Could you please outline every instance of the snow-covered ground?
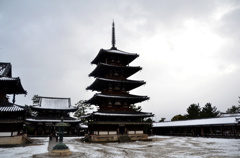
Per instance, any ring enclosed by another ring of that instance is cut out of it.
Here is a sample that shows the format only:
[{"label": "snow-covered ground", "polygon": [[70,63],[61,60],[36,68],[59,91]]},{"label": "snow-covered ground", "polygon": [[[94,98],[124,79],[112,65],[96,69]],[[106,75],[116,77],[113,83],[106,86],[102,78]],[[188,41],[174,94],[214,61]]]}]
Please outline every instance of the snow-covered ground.
[{"label": "snow-covered ground", "polygon": [[32,157],[33,154],[40,154],[48,152],[47,146],[48,148],[48,143],[49,139],[45,137],[46,138],[30,138],[35,141],[34,142],[33,144],[24,146],[25,147],[10,147],[4,148],[0,147],[0,158],[25,158]]},{"label": "snow-covered ground", "polygon": [[[70,149],[74,154],[69,157],[74,158],[82,157],[87,158],[97,158],[101,157],[108,158],[125,158],[129,157],[134,158],[153,158],[157,157],[176,158],[211,158],[240,157],[240,139],[231,139],[209,138],[178,137],[162,136],[155,136],[151,137],[154,141],[144,142],[118,143],[84,143],[79,141],[80,137],[68,137],[64,138],[64,142],[68,145]],[[23,147],[0,148],[0,157],[13,157],[18,158],[41,157],[46,157],[46,155],[40,155],[47,152],[48,142],[48,138],[33,138],[36,145],[34,145]]]}]

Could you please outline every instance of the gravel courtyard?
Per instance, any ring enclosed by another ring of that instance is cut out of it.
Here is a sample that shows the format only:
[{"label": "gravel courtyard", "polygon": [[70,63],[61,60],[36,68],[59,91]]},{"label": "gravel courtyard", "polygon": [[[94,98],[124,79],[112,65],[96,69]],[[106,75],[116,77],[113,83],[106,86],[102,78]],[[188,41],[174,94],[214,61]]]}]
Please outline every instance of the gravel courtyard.
[{"label": "gravel courtyard", "polygon": [[[72,137],[64,138],[64,142],[68,145],[70,149],[74,154],[68,158],[97,158],[101,157],[108,158],[146,158],[154,158],[158,157],[171,158],[202,158],[224,158],[228,157],[232,158],[236,158],[240,157],[240,139],[229,139],[207,138],[178,137],[162,136],[155,136],[151,137],[154,141],[146,142],[117,143],[87,143],[79,142],[80,138],[76,137]],[[23,147],[4,148],[0,148],[0,156],[3,157],[30,158],[28,157],[40,158],[47,157],[48,147],[48,138],[31,138],[35,141],[32,145]]]}]

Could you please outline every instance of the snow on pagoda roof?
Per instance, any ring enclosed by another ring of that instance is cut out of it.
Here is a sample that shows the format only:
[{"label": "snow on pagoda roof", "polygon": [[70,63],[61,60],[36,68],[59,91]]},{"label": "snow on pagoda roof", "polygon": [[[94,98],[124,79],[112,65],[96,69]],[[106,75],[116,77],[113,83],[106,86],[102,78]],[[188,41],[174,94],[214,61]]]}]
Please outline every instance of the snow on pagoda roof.
[{"label": "snow on pagoda roof", "polygon": [[1,88],[2,88],[6,90],[5,93],[8,94],[27,94],[27,93],[23,88],[21,84],[20,78],[18,77],[12,77],[12,67],[10,63],[6,63],[0,62],[0,84]]},{"label": "snow on pagoda roof", "polygon": [[[61,122],[61,121],[60,117],[57,121],[57,119],[41,119],[30,118],[26,119],[26,121],[33,122],[52,122],[57,123]],[[82,120],[73,119],[71,120],[67,119],[62,121],[68,123],[75,122],[79,122]]]},{"label": "snow on pagoda roof", "polygon": [[0,77],[0,81],[14,81],[20,79],[18,77],[14,78],[10,77]]},{"label": "snow on pagoda roof", "polygon": [[131,95],[107,95],[98,93],[94,95],[97,95],[95,96],[110,98],[115,98],[126,99],[131,98],[136,99],[140,98],[138,99],[144,99],[142,98],[147,99],[149,99],[149,97],[145,96]]},{"label": "snow on pagoda roof", "polygon": [[119,66],[110,64],[102,63],[98,64],[101,65],[102,65],[115,68],[124,68],[129,69],[138,68],[142,68],[139,66]]},{"label": "snow on pagoda roof", "polygon": [[79,127],[82,129],[87,129],[88,127],[89,126],[82,123],[79,123]]},{"label": "snow on pagoda roof", "polygon": [[138,66],[120,66],[114,65],[103,63],[99,63],[95,69],[89,74],[89,76],[100,77],[104,77],[107,72],[108,74],[110,69],[115,70],[120,70],[120,71],[124,70],[126,77],[127,78],[132,75],[139,71],[140,70],[142,70],[142,67]]},{"label": "snow on pagoda roof", "polygon": [[[146,81],[142,81],[128,80],[121,80],[111,79],[101,78],[97,78],[91,85],[87,87],[87,90],[91,90],[89,89],[100,91],[110,83],[120,85],[118,84],[125,85],[124,88],[128,91],[135,88],[140,86],[146,83],[144,82]],[[108,84],[103,84],[106,83]]]},{"label": "snow on pagoda roof", "polygon": [[151,117],[154,115],[151,113],[142,113],[144,112],[138,113],[112,113],[114,112],[110,113],[98,112],[94,112],[93,115],[98,116],[114,116],[112,117],[116,116],[129,117]]},{"label": "snow on pagoda roof", "polygon": [[135,103],[141,102],[149,99],[150,98],[146,96],[130,95],[131,94],[125,95],[109,95],[98,93],[96,93],[93,97],[86,102],[87,103],[94,104],[98,104],[100,100],[103,100],[101,99],[106,100],[107,98],[107,100],[111,99],[112,100],[120,100],[118,99],[124,100],[128,100],[128,101],[130,104]]},{"label": "snow on pagoda roof", "polygon": [[104,51],[110,53],[114,53],[122,55],[127,55],[136,56],[140,56],[136,53],[132,53],[126,52],[116,49],[101,49]]},{"label": "snow on pagoda roof", "polygon": [[153,123],[153,127],[168,127],[185,126],[191,126],[208,125],[214,125],[231,124],[235,124],[240,123],[240,117],[220,117],[218,118],[203,119],[189,120],[181,121],[177,121],[165,122]]},{"label": "snow on pagoda roof", "polygon": [[130,80],[117,80],[113,79],[101,78],[96,78],[99,80],[109,81],[114,82],[120,82],[133,83],[145,83],[145,82],[141,80],[142,81]]},{"label": "snow on pagoda roof", "polygon": [[14,105],[10,106],[0,106],[0,111],[3,112],[12,112],[22,111],[26,110],[18,106]]},{"label": "snow on pagoda roof", "polygon": [[31,106],[35,108],[51,109],[77,109],[75,108],[70,107],[71,105],[71,103],[70,98],[64,98],[48,97],[44,97],[38,96],[37,98],[39,99],[39,103],[36,105]]},{"label": "snow on pagoda roof", "polygon": [[105,55],[108,54],[113,55],[111,54],[118,55],[119,55],[125,58],[127,58],[129,63],[133,61],[133,60],[139,56],[137,53],[130,53],[126,52],[116,49],[101,49],[98,54],[95,58],[91,63],[94,64],[98,64],[100,62],[105,60]]}]

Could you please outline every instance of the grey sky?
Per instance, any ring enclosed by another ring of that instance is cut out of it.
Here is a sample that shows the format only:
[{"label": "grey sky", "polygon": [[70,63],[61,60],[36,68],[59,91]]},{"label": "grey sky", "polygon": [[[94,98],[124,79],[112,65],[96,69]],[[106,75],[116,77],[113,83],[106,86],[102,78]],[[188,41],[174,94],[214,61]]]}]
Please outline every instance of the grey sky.
[{"label": "grey sky", "polygon": [[131,94],[148,95],[151,100],[138,104],[143,107],[143,111],[154,113],[156,122],[163,116],[169,120],[176,114],[185,114],[188,106],[193,103],[199,103],[202,108],[208,101],[223,112],[233,105],[238,105],[238,96],[240,96],[240,66],[239,62],[240,56],[240,47],[239,43],[240,37],[240,2],[232,0],[226,1],[193,0],[149,1],[140,0],[124,1],[104,0],[100,1],[60,0],[49,1],[45,0],[0,0],[0,58],[2,62],[11,62],[13,67],[13,76],[19,76],[24,87],[28,92],[28,96],[17,96],[16,104],[32,104],[31,98],[34,94],[57,97],[71,97],[73,106],[77,101],[90,99],[95,92],[84,90],[95,80],[87,76],[96,66],[90,64],[101,48],[107,49],[111,47],[111,23],[114,18],[116,29],[116,45],[118,49],[129,52],[137,53],[141,56],[130,65],[143,67],[142,71],[129,78],[139,80],[145,80],[147,84],[132,91]]}]

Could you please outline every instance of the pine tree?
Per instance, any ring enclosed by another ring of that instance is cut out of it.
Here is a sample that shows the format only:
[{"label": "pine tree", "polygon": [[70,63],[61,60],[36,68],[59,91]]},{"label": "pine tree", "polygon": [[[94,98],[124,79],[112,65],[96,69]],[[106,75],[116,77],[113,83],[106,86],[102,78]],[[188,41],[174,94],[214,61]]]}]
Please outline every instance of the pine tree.
[{"label": "pine tree", "polygon": [[86,115],[87,111],[89,110],[93,110],[93,107],[91,106],[92,105],[85,102],[87,101],[81,100],[79,102],[75,104],[78,109],[74,114],[74,117],[78,117],[76,118],[80,119],[80,117]]},{"label": "pine tree", "polygon": [[215,106],[212,107],[211,103],[207,103],[202,109],[200,113],[200,117],[203,118],[210,118],[217,117],[219,115],[220,111],[219,112]]},{"label": "pine tree", "polygon": [[188,119],[196,119],[200,118],[200,115],[201,109],[199,105],[200,104],[191,104],[187,109],[187,113],[189,114],[186,115]]},{"label": "pine tree", "polygon": [[232,107],[227,109],[226,113],[234,114],[235,113],[239,113],[240,111],[240,106],[237,106],[233,105]]}]

